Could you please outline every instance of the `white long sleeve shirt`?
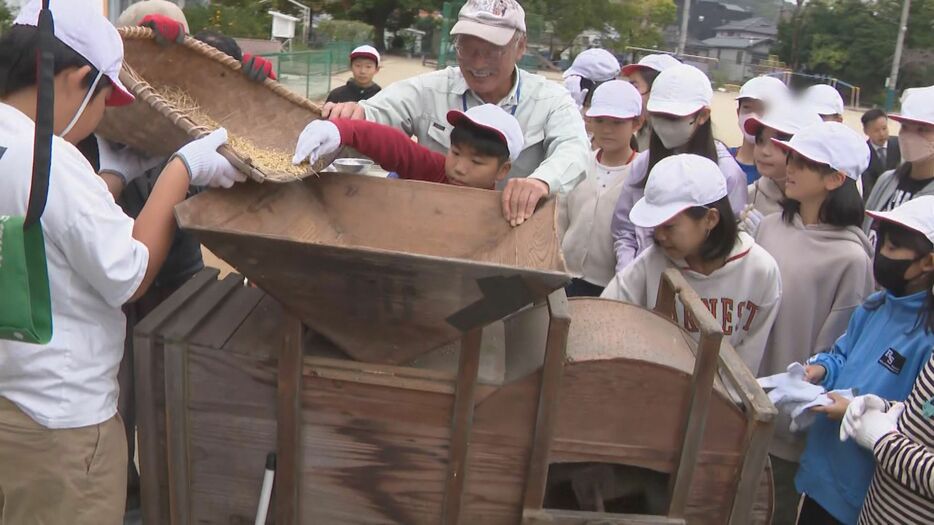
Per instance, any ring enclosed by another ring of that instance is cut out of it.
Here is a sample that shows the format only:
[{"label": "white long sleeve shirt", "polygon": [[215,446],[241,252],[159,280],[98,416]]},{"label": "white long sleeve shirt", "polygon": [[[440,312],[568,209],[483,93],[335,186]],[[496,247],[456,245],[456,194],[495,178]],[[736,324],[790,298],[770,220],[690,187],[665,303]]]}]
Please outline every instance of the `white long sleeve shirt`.
[{"label": "white long sleeve shirt", "polygon": [[[667,257],[662,249],[655,245],[651,246],[622,271],[617,274],[604,291],[602,297],[620,300],[649,308],[655,307],[661,274],[668,268],[678,268],[688,283],[697,293],[717,321],[721,323],[724,335],[753,373],[759,368],[770,330],[777,314],[781,295],[781,280],[778,266],[774,259],[747,234],[740,231],[737,241],[724,266],[707,276],[689,269],[684,261],[675,261]],[[698,339],[700,330],[684,315],[683,305],[677,301],[677,322]]]}]

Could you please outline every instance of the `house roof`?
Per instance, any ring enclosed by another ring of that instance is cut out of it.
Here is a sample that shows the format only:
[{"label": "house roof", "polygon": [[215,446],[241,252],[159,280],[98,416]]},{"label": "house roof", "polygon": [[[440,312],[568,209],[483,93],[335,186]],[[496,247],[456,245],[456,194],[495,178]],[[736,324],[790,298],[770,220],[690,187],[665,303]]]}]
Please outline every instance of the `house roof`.
[{"label": "house roof", "polygon": [[764,34],[767,35],[777,35],[777,28],[776,24],[762,17],[753,17],[747,19],[730,22],[715,29],[717,31],[740,31]]},{"label": "house roof", "polygon": [[745,49],[759,45],[772,40],[768,38],[755,38],[733,37],[714,37],[702,41],[701,44],[706,47],[711,48],[724,48]]}]

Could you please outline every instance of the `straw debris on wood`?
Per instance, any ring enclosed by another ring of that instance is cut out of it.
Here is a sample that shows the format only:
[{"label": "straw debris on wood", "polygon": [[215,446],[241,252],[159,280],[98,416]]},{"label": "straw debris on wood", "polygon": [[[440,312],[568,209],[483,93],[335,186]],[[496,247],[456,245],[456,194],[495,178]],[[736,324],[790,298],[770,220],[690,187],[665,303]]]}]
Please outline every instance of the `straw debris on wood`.
[{"label": "straw debris on wood", "polygon": [[[247,158],[250,164],[269,175],[275,174],[297,179],[306,174],[311,168],[307,161],[297,166],[292,164],[292,153],[281,150],[259,147],[247,138],[239,135],[228,134],[228,145],[241,156]],[[154,86],[152,88],[169,103],[193,122],[208,131],[222,127],[220,123],[204,112],[196,101],[186,92],[178,87],[170,86]]]}]

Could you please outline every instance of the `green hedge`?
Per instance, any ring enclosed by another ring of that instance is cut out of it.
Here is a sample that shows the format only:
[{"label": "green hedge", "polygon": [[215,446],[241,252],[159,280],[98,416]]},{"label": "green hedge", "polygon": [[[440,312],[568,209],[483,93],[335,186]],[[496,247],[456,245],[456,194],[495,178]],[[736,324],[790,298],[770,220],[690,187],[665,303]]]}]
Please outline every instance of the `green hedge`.
[{"label": "green hedge", "polygon": [[248,7],[234,7],[215,5],[207,6],[190,6],[183,10],[188,21],[191,34],[195,34],[202,30],[209,30],[218,32],[231,37],[254,38],[270,38],[272,23],[271,16],[266,11]]},{"label": "green hedge", "polygon": [[374,30],[373,26],[362,22],[349,20],[328,20],[326,21],[321,21],[315,29],[318,41],[323,42],[372,42],[373,38]]}]

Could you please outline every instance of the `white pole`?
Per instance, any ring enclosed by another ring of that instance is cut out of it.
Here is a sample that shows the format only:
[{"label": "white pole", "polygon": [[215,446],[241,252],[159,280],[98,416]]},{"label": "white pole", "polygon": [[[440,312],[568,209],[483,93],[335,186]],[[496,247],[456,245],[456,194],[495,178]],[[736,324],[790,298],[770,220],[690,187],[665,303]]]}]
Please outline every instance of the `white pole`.
[{"label": "white pole", "polygon": [[255,521],[255,525],[265,525],[269,507],[274,480],[276,465],[276,453],[269,453],[267,456],[264,477]]},{"label": "white pole", "polygon": [[688,36],[688,26],[690,18],[691,2],[693,0],[684,0],[683,10],[682,14],[681,27],[678,46],[676,52],[677,55],[681,55],[685,53],[687,36]]},{"label": "white pole", "polygon": [[896,89],[901,57],[904,43],[905,34],[907,31],[907,26],[910,9],[911,0],[904,0],[894,54],[892,66],[887,88],[886,111],[891,110],[894,103],[894,94]]}]

